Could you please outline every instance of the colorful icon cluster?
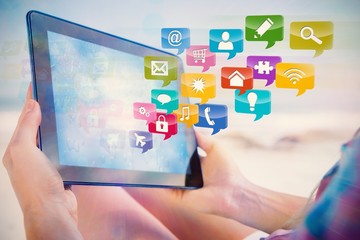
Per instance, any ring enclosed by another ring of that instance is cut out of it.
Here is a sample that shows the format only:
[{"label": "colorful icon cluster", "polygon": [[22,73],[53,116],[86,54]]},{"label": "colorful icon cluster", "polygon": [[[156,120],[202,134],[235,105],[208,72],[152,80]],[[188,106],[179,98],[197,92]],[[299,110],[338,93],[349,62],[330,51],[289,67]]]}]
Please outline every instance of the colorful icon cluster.
[{"label": "colorful icon cluster", "polygon": [[[231,89],[238,89],[242,95],[248,90],[253,89],[253,80],[267,80],[266,86],[271,85],[276,79],[276,86],[280,88],[287,88],[298,89],[298,95],[303,94],[306,90],[314,88],[314,70],[313,65],[300,63],[282,63],[281,56],[247,56],[247,67],[223,67],[221,70],[221,87]],[[187,97],[200,98],[202,104],[207,102],[209,98],[215,98],[215,75],[202,73],[184,73],[181,77],[181,88],[183,96]],[[144,59],[144,66],[145,78],[151,80],[164,80],[163,87],[169,85],[170,82],[178,79],[177,59],[173,57],[146,56]],[[192,55],[193,61],[198,61],[196,55]],[[203,62],[207,62],[206,57]]]},{"label": "colorful icon cluster", "polygon": [[[183,73],[181,76],[181,93],[183,97],[197,98],[201,99],[200,106],[192,104],[179,104],[178,97],[178,93],[176,90],[158,89],[151,90],[151,100],[153,107],[143,102],[142,106],[134,105],[134,111],[140,111],[138,107],[142,107],[141,110],[146,109],[158,109],[165,110],[168,115],[164,116],[166,121],[169,122],[167,116],[171,117],[171,113],[175,114],[177,122],[185,123],[189,128],[193,125],[203,127],[213,128],[213,134],[217,133],[220,129],[225,129],[227,126],[227,107],[223,105],[218,105],[204,104],[211,98],[215,98],[216,94],[216,81],[214,74],[198,73]],[[160,57],[146,56],[144,59],[144,74],[146,79],[151,80],[164,80],[163,86],[167,85],[173,80],[177,80],[177,59],[174,57]],[[156,123],[161,120],[150,116],[146,117],[136,114],[136,118],[147,120],[149,125],[149,131],[152,132],[165,134],[165,140],[175,133],[171,131],[163,131],[156,127]],[[221,118],[215,122],[210,116],[213,118]],[[165,126],[169,125],[165,123]],[[155,120],[155,129],[154,127]]]},{"label": "colorful icon cluster", "polygon": [[[247,67],[222,67],[221,72],[221,87],[225,89],[233,89],[237,90],[235,96],[235,111],[241,113],[248,113],[257,115],[255,120],[259,120],[262,116],[271,112],[270,97],[270,92],[266,98],[263,94],[258,95],[258,90],[253,90],[254,81],[267,81],[265,86],[268,86],[276,82],[276,87],[281,88],[294,89],[298,90],[298,96],[304,93],[306,90],[314,88],[314,68],[312,64],[294,63],[284,63],[280,56],[247,56]],[[200,104],[205,104],[208,100],[216,97],[216,78],[214,74],[202,73],[183,73],[181,76],[181,92],[182,96],[192,98],[200,98]],[[145,69],[145,78],[151,80],[164,80],[163,86],[167,85],[173,80],[177,80],[177,59],[174,57],[155,57],[147,56],[144,61]],[[166,109],[169,114],[176,109],[179,103],[172,100],[175,93],[167,93],[160,94],[160,101],[155,101],[157,109]],[[240,102],[244,103],[244,93],[247,97],[250,92],[257,95],[255,102],[253,103],[257,106],[265,101],[259,96],[263,96],[269,101],[267,105],[268,109],[259,108],[254,106],[251,112],[249,112],[251,101],[247,100],[248,107],[245,109]],[[152,90],[155,91],[171,91],[169,90]]]},{"label": "colorful icon cluster", "polygon": [[[245,34],[243,29],[211,29],[209,32],[209,46],[190,46],[190,30],[187,28],[164,28],[161,30],[162,40],[162,47],[166,49],[177,49],[179,54],[183,53],[186,48],[186,54],[192,54],[196,60],[191,66],[203,66],[205,71],[211,66],[215,66],[215,57],[213,53],[229,53],[228,59],[235,57],[237,53],[243,52],[244,48],[244,34],[247,41],[263,41],[267,42],[266,49],[274,46],[276,42],[284,40],[284,17],[281,15],[262,15],[258,16],[247,16],[245,20]],[[333,23],[328,21],[308,21],[306,22],[292,22],[290,25],[290,48],[301,50],[316,50],[315,56],[321,55],[324,50],[331,49],[333,44]],[[205,58],[207,58],[207,63],[205,63]]]},{"label": "colorful icon cluster", "polygon": [[[147,121],[148,131],[130,131],[130,141],[132,147],[141,148],[145,152],[152,148],[152,133],[165,135],[164,141],[177,133],[177,123],[183,123],[190,127],[194,125],[199,127],[212,128],[215,135],[222,129],[227,128],[228,120],[227,106],[216,104],[206,104],[208,100],[216,97],[216,78],[214,74],[208,74],[204,73],[211,67],[216,65],[216,53],[229,53],[228,59],[234,58],[237,53],[243,52],[244,33],[242,29],[212,29],[209,34],[210,38],[209,45],[190,45],[190,30],[186,28],[163,28],[161,31],[163,48],[172,49],[178,49],[178,55],[186,51],[186,65],[191,66],[198,66],[203,67],[202,73],[182,73],[181,78],[181,94],[185,97],[201,99],[200,104],[187,104],[179,103],[177,90],[153,89],[151,93],[151,103],[138,102],[133,104],[134,118]],[[247,56],[247,67],[221,67],[221,87],[225,89],[235,89],[235,112],[256,115],[255,121],[271,113],[271,93],[267,90],[252,89],[254,80],[267,80],[265,87],[274,83],[279,88],[298,89],[298,96],[302,94],[307,90],[314,88],[314,68],[312,64],[296,63],[283,63],[280,56]],[[316,50],[315,56],[319,56],[324,50],[332,48],[333,34],[333,26],[331,22],[292,22],[290,28],[290,48],[295,49],[311,49]],[[249,41],[268,41],[267,48],[273,47],[276,41],[282,41],[284,34],[284,18],[280,15],[267,15],[265,16],[250,16],[246,17],[245,39]],[[177,57],[147,56],[144,59],[144,75],[147,80],[163,80],[163,88],[178,79]],[[160,109],[167,112],[157,112]]]},{"label": "colorful icon cluster", "polygon": [[[146,121],[148,127],[148,131],[130,131],[130,145],[135,148],[141,148],[143,153],[147,151],[153,147],[153,138],[152,134],[163,134],[165,140],[176,134],[178,130],[178,123],[186,124],[188,128],[194,125],[200,127],[212,128],[214,134],[227,127],[228,123],[228,118],[227,107],[224,105],[212,104],[189,104],[179,103],[178,91],[167,89],[153,89],[151,92],[151,103],[145,102],[137,102],[133,103],[133,115],[135,119],[144,120]],[[215,77],[210,74],[198,74],[201,75],[210,75],[213,82],[213,87],[211,87],[215,98]],[[192,76],[183,73],[183,78],[193,79]],[[185,86],[185,92],[183,89],[183,95],[187,96],[188,92]],[[200,88],[198,92],[201,92],[206,94],[204,90]],[[190,91],[194,92],[192,87]],[[196,94],[196,90],[195,93],[190,94]]]},{"label": "colorful icon cluster", "polygon": [[[227,108],[225,105],[211,104],[188,104],[178,103],[178,98],[177,91],[173,90],[159,89],[154,89],[151,94],[152,94],[151,103],[141,102],[134,102],[133,107],[134,118],[147,121],[148,128],[148,133],[163,134],[165,140],[169,138],[173,135],[177,134],[178,127],[177,124],[180,123],[186,124],[188,128],[192,127],[194,125],[200,127],[212,128],[214,134],[227,127],[228,122],[227,117]],[[159,112],[160,109],[165,110],[168,112]],[[138,135],[144,135],[141,133],[137,132]]]}]

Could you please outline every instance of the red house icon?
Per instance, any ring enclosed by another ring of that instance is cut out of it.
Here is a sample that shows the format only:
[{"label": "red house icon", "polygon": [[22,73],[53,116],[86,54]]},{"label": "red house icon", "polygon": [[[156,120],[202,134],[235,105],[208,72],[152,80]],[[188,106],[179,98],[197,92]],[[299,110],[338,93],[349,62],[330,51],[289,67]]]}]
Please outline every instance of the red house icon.
[{"label": "red house icon", "polygon": [[244,84],[245,77],[237,70],[233,72],[229,77],[230,82],[230,86],[235,87],[242,87]]},{"label": "red house icon", "polygon": [[251,68],[237,67],[223,67],[221,70],[221,84],[222,88],[229,89],[239,89],[242,95],[246,90],[252,89],[253,87],[253,69]]}]

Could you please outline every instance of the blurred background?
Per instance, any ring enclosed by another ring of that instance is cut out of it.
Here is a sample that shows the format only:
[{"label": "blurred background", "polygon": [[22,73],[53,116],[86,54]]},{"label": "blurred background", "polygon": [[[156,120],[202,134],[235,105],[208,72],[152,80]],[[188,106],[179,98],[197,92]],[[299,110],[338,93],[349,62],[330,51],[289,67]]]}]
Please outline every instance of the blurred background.
[{"label": "blurred background", "polygon": [[[208,103],[226,104],[229,108],[229,127],[212,137],[224,143],[224,150],[232,154],[246,176],[256,183],[272,189],[304,196],[308,196],[326,170],[339,159],[341,144],[348,140],[360,125],[360,82],[359,78],[360,60],[360,2],[356,0],[343,1],[339,0],[268,1],[264,0],[252,1],[209,0],[205,1],[181,1],[149,0],[122,1],[117,0],[95,1],[84,1],[57,0],[51,1],[0,0],[0,157],[3,155],[16,124],[31,77],[25,15],[30,10],[37,10],[87,26],[161,49],[161,40],[160,29],[166,27],[189,27],[191,34],[191,44],[208,44],[209,30],[216,28],[245,28],[245,17],[249,15],[284,15],[284,40],[277,42],[271,49],[265,49],[267,42],[252,42],[244,41],[244,51],[231,60],[227,60],[227,54],[218,54],[216,66],[207,71],[216,75],[219,82],[221,66],[246,66],[246,57],[250,55],[268,55],[281,56],[284,62],[293,62],[310,63],[315,65],[315,88],[296,98],[297,90],[276,89],[273,85],[266,88],[272,92],[272,113],[255,122],[253,115],[239,114],[234,111],[234,94],[218,87],[217,97]],[[324,51],[321,56],[314,58],[314,50],[292,50],[289,45],[290,25],[294,21],[331,21],[334,25],[333,49]],[[12,189],[5,168],[0,165],[0,239],[25,239],[21,212]],[[184,71],[196,71],[200,72],[199,68],[186,67]],[[185,61],[185,53],[179,55]],[[257,83],[259,88],[264,87],[261,83]],[[168,50],[174,54],[178,51]]]}]

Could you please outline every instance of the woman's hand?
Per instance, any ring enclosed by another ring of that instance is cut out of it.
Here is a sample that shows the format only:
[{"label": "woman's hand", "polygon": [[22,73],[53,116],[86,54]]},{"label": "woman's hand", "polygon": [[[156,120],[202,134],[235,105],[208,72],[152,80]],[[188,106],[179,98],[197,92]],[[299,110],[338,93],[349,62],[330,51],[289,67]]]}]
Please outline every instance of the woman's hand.
[{"label": "woman's hand", "polygon": [[27,239],[82,239],[81,235],[77,228],[77,203],[74,194],[69,190],[65,190],[61,177],[48,159],[38,148],[36,144],[37,131],[41,121],[41,113],[40,108],[37,102],[31,99],[31,90],[29,89],[26,101],[18,122],[17,126],[3,158],[3,163],[7,171],[22,210],[24,217],[24,221]]},{"label": "woman's hand", "polygon": [[[204,187],[196,190],[173,190],[155,189],[151,190],[151,194],[162,196],[166,193],[169,197],[183,205],[203,213],[211,214],[235,220],[250,227],[267,232],[272,232],[279,228],[286,227],[285,224],[295,213],[303,208],[307,202],[305,198],[298,197],[269,190],[256,185],[247,180],[242,174],[236,160],[227,155],[226,147],[213,139],[197,133],[197,138],[199,146],[206,152],[207,156],[201,159],[201,164],[204,181]],[[136,189],[128,189],[128,192],[139,200],[141,196]],[[145,190],[141,195],[144,196]]]},{"label": "woman's hand", "polygon": [[204,185],[202,188],[194,190],[166,189],[149,189],[127,188],[127,190],[132,196],[140,201],[144,198],[148,198],[147,195],[160,196],[164,198],[179,202],[182,206],[186,206],[193,210],[207,214],[211,214],[228,218],[237,219],[232,211],[234,207],[238,207],[239,205],[234,198],[234,193],[240,185],[246,185],[248,182],[243,176],[238,165],[226,152],[226,147],[222,145],[211,137],[207,137],[199,133],[196,133],[199,146],[206,152],[206,157],[201,158],[201,166],[203,175]]},{"label": "woman's hand", "polygon": [[201,166],[203,174],[204,184],[203,188],[196,190],[175,190],[175,196],[183,201],[183,203],[188,205],[202,212],[221,216],[225,217],[229,217],[229,212],[233,206],[238,204],[233,202],[234,200],[234,192],[239,185],[246,185],[248,182],[241,172],[239,167],[235,161],[227,154],[226,147],[219,142],[210,137],[207,137],[199,133],[196,133],[199,146],[206,152],[206,158],[201,158]]}]

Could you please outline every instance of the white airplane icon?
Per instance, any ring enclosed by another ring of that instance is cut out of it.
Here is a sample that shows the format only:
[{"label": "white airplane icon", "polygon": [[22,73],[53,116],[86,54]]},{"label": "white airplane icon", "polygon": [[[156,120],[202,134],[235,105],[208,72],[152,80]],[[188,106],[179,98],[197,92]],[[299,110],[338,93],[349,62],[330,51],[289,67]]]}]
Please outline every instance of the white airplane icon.
[{"label": "white airplane icon", "polygon": [[136,133],[134,133],[134,134],[136,138],[136,145],[137,147],[140,143],[141,148],[142,147],[147,143],[143,141],[145,138],[145,136],[140,136]]}]

